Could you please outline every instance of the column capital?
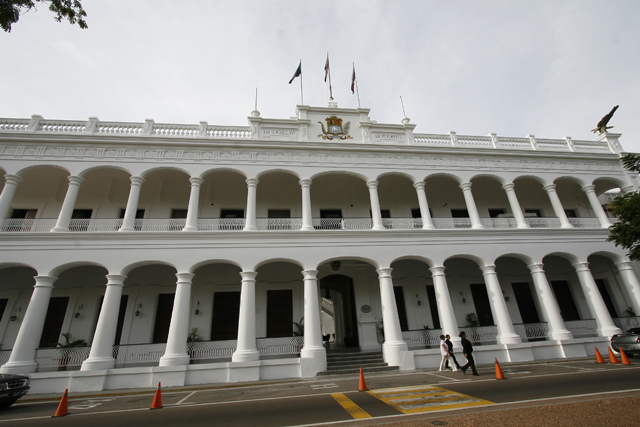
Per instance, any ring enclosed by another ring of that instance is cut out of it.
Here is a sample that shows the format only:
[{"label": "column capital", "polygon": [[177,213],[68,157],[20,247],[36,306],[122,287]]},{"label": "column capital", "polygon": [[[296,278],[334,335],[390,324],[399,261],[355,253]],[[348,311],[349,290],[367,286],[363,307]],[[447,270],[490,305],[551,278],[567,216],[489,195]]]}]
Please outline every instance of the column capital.
[{"label": "column capital", "polygon": [[303,270],[302,273],[305,280],[308,279],[315,279],[317,278],[318,270],[314,270],[312,269],[310,270]]},{"label": "column capital", "polygon": [[595,186],[593,185],[587,185],[583,187],[582,186],[582,191],[583,191],[588,194],[594,192]]},{"label": "column capital", "polygon": [[146,180],[142,177],[138,176],[131,176],[130,179],[132,185],[141,186],[145,181]]},{"label": "column capital", "polygon": [[479,267],[482,272],[483,276],[485,275],[496,274],[496,266],[494,265],[484,265],[486,266],[481,266]]},{"label": "column capital", "polygon": [[249,187],[256,187],[259,182],[260,181],[256,178],[247,178],[245,182],[246,182]]},{"label": "column capital", "polygon": [[191,284],[192,280],[195,275],[196,274],[185,272],[183,273],[176,273],[177,281],[177,283],[184,283]]},{"label": "column capital", "polygon": [[514,191],[515,184],[513,183],[506,183],[508,184],[504,184],[502,187],[506,192],[513,191]]},{"label": "column capital", "polygon": [[240,274],[242,278],[243,281],[247,280],[248,281],[255,281],[255,279],[258,273],[254,271],[241,271]]},{"label": "column capital", "polygon": [[632,263],[631,261],[621,261],[623,262],[618,262],[613,264],[617,269],[618,271],[627,270],[633,270]]},{"label": "column capital", "polygon": [[124,282],[128,276],[124,275],[108,274],[106,276],[108,283],[107,281],[107,286],[124,286]]},{"label": "column capital", "polygon": [[432,272],[432,276],[445,276],[445,267],[443,266],[435,266],[428,269]]},{"label": "column capital", "polygon": [[463,191],[467,191],[471,190],[472,184],[471,182],[464,182],[459,185],[459,189],[460,187]]},{"label": "column capital", "polygon": [[6,184],[10,184],[17,185],[23,181],[23,178],[17,175],[10,174],[6,174],[4,175]]},{"label": "column capital", "polygon": [[535,264],[527,265],[527,266],[531,273],[543,273],[544,275],[544,267],[542,263],[533,263]]},{"label": "column capital", "polygon": [[312,184],[312,180],[310,179],[303,179],[299,180],[299,183],[303,188],[308,187]]},{"label": "column capital", "polygon": [[393,269],[391,268],[381,268],[376,270],[377,274],[378,273],[380,279],[385,278],[391,278],[391,273]]},{"label": "column capital", "polygon": [[370,180],[366,182],[367,187],[370,189],[374,188],[377,189],[378,183],[378,181],[376,180]]},{"label": "column capital", "polygon": [[84,178],[77,176],[69,176],[68,179],[71,185],[80,185],[84,182]]},{"label": "column capital", "polygon": [[590,271],[589,268],[589,263],[587,262],[579,262],[571,265],[573,266],[576,272]]},{"label": "column capital", "polygon": [[425,182],[423,181],[417,181],[413,183],[413,187],[417,190],[424,190],[425,186]]},{"label": "column capital", "polygon": [[543,191],[544,189],[547,193],[551,193],[556,191],[556,185],[554,184],[549,184],[545,186],[543,186]]},{"label": "column capital", "polygon": [[36,276],[34,277],[35,281],[36,282],[35,287],[48,287],[53,288],[53,284],[58,280],[58,277],[42,275],[43,276]]},{"label": "column capital", "polygon": [[198,177],[191,177],[189,180],[192,186],[201,186],[204,181],[202,178]]}]

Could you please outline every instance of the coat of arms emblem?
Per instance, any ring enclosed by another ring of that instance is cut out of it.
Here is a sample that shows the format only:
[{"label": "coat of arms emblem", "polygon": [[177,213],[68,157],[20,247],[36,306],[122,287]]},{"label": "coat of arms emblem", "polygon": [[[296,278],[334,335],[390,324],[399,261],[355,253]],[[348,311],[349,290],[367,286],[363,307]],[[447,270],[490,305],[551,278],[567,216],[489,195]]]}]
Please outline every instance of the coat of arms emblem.
[{"label": "coat of arms emblem", "polygon": [[327,131],[325,128],[324,124],[319,121],[321,125],[323,133],[318,135],[320,137],[326,140],[341,139],[339,140],[354,139],[349,134],[350,122],[345,123],[343,127],[342,119],[335,116],[330,116],[325,119],[327,123]]}]

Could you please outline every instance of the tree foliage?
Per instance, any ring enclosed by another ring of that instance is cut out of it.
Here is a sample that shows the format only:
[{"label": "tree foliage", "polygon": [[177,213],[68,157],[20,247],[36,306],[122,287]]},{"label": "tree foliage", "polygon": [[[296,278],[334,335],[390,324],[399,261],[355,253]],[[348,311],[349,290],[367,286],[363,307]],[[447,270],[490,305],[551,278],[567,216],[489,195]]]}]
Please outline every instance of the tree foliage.
[{"label": "tree foliage", "polygon": [[[626,194],[621,194],[612,201],[612,213],[617,216],[619,221],[610,228],[610,235],[607,241],[613,241],[617,245],[629,250],[628,256],[631,260],[640,261],[640,194],[637,190]],[[626,169],[632,172],[640,172],[640,154],[628,154],[622,158],[623,164]]]},{"label": "tree foliage", "polygon": [[66,18],[72,25],[77,23],[80,28],[84,29],[88,28],[85,18],[87,15],[81,4],[80,0],[0,0],[0,26],[6,32],[10,32],[12,24],[17,22],[22,14],[36,8],[36,3],[41,3],[48,4],[48,9],[56,14],[55,21],[60,22]]}]

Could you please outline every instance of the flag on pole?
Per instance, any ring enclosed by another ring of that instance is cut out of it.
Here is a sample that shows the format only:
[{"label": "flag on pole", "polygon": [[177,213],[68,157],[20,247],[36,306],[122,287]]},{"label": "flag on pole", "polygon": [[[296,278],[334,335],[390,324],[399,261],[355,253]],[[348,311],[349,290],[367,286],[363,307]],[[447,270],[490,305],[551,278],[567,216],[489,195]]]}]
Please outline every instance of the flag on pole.
[{"label": "flag on pole", "polygon": [[324,68],[325,72],[325,76],[324,80],[326,83],[327,79],[327,76],[329,72],[329,58],[327,53],[327,57],[326,62]]},{"label": "flag on pole", "polygon": [[352,94],[354,94],[356,78],[355,65],[353,67],[352,79],[351,86]]},{"label": "flag on pole", "polygon": [[289,84],[291,84],[296,77],[301,76],[302,73],[301,68],[301,60],[300,63],[295,72],[292,78],[290,79]]}]

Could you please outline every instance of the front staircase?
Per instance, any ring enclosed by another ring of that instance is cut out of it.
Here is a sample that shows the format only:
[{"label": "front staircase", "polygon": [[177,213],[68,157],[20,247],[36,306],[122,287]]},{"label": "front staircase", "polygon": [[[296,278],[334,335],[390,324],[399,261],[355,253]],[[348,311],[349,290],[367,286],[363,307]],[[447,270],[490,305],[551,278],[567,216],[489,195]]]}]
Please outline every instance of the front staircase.
[{"label": "front staircase", "polygon": [[389,366],[383,359],[382,352],[327,352],[327,370],[315,374],[318,376],[342,375],[349,374],[358,374],[362,366],[364,373],[388,371],[396,371],[400,368],[396,366]]}]

